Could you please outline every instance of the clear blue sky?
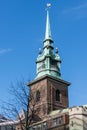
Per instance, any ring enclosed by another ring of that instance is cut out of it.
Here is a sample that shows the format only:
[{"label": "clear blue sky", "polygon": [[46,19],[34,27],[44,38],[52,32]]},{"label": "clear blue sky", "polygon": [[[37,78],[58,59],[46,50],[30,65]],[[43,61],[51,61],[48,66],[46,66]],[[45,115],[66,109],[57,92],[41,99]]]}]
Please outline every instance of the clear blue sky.
[{"label": "clear blue sky", "polygon": [[71,82],[71,86],[69,88],[69,102],[70,106],[81,105],[87,104],[87,0],[33,0],[4,0],[0,1],[0,100],[7,100],[10,95],[9,94],[8,90],[11,82],[15,82],[16,79],[20,80],[22,76],[26,79],[32,80],[35,78],[36,74],[36,66],[35,62],[38,54],[38,48],[43,47],[43,41],[45,32],[46,10],[45,12],[46,3],[51,3],[52,5],[50,12],[51,29],[52,35],[54,42],[54,48],[58,47],[60,56],[62,61],[61,68],[62,78],[67,81]]}]

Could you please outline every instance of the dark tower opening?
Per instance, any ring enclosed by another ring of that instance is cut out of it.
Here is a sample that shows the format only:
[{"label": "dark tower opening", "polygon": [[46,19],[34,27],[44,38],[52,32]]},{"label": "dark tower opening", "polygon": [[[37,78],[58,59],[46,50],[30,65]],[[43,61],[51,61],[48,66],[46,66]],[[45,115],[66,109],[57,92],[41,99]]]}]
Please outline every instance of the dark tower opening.
[{"label": "dark tower opening", "polygon": [[56,90],[56,101],[59,101],[60,103],[60,91],[58,90]]}]

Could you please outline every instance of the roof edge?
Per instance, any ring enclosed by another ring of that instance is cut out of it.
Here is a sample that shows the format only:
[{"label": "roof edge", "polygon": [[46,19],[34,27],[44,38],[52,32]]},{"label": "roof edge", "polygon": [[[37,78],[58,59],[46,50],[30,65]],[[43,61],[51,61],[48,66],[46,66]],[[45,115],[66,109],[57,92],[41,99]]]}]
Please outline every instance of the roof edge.
[{"label": "roof edge", "polygon": [[35,79],[32,81],[28,83],[27,82],[27,86],[30,86],[37,82],[38,82],[44,79],[49,78],[55,80],[56,80],[56,81],[61,83],[62,81],[62,83],[67,85],[68,86],[72,85],[71,84],[71,83],[66,81],[62,79],[56,78],[47,74],[43,76],[42,76],[39,78]]}]

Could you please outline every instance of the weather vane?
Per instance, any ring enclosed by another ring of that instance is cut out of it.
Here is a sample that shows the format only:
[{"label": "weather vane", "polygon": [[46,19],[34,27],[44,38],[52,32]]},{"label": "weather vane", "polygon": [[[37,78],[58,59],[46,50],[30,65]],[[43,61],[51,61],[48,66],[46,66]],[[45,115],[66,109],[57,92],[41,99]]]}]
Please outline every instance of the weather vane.
[{"label": "weather vane", "polygon": [[47,9],[46,7],[47,11],[51,6],[51,3],[47,3],[46,5]]}]

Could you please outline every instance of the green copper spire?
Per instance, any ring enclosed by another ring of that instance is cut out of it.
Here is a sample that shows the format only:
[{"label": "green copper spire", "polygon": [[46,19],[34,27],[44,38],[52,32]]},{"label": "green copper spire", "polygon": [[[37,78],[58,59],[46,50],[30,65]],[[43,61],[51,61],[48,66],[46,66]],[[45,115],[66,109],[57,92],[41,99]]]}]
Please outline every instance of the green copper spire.
[{"label": "green copper spire", "polygon": [[[49,2],[47,5],[47,11],[46,24],[45,36],[45,40],[43,41],[44,43],[44,50],[46,54],[48,50],[49,50],[49,53],[53,48],[53,42],[51,34],[50,20],[49,13],[49,9],[51,5]],[[47,50],[45,49],[46,47],[47,49]],[[49,48],[49,49],[48,49],[48,48]]]},{"label": "green copper spire", "polygon": [[45,38],[45,42],[47,40],[51,40],[52,42],[51,32],[50,23],[49,14],[49,10],[47,8],[47,13],[46,26]]},{"label": "green copper spire", "polygon": [[38,78],[45,75],[50,75],[57,78],[61,78],[60,69],[60,65],[61,61],[59,56],[58,54],[58,50],[57,48],[55,54],[53,51],[54,47],[53,46],[53,41],[51,35],[50,21],[49,14],[49,8],[51,4],[47,4],[47,10],[46,25],[45,40],[43,42],[44,44],[43,49],[43,53],[41,49],[39,49],[39,54],[36,62],[37,66],[37,74],[36,78]]}]

